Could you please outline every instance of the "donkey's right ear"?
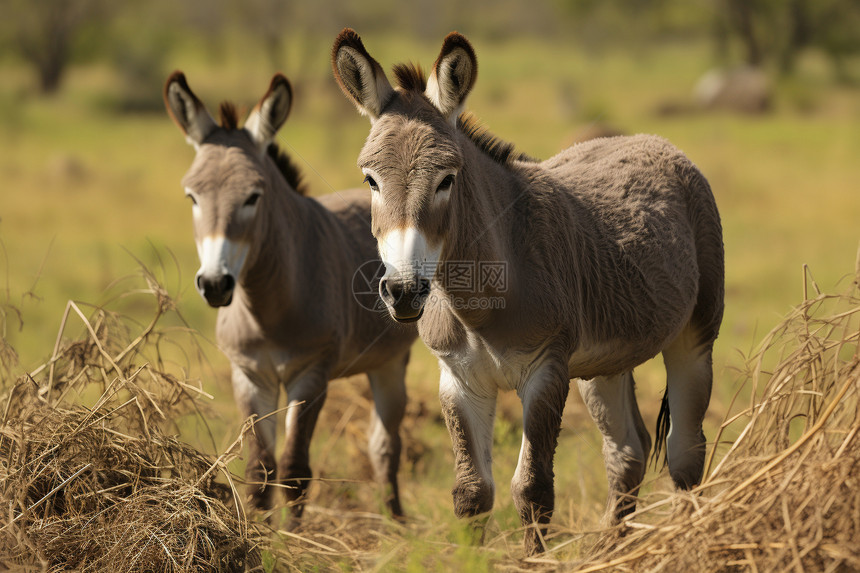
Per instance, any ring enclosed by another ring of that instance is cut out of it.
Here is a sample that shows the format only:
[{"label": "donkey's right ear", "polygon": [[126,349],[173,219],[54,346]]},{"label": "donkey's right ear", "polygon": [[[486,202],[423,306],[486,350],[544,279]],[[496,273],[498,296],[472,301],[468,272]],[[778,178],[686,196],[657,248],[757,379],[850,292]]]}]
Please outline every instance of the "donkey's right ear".
[{"label": "donkey's right ear", "polygon": [[165,85],[163,94],[165,105],[169,115],[186,136],[187,141],[197,149],[217,125],[203,104],[190,89],[184,75],[181,71],[175,71],[169,77]]},{"label": "donkey's right ear", "polygon": [[284,75],[277,73],[273,77],[270,83],[269,89],[252,111],[247,120],[244,127],[249,133],[261,152],[263,154],[274,139],[277,132],[284,124],[290,112],[293,98],[292,89],[290,83]]},{"label": "donkey's right ear", "polygon": [[466,38],[457,32],[452,32],[444,39],[442,48],[428,79],[425,94],[445,118],[451,123],[456,125],[457,119],[464,107],[465,100],[475,83],[477,75],[477,59],[473,48]]},{"label": "donkey's right ear", "polygon": [[360,113],[369,117],[372,123],[378,118],[394,92],[381,66],[369,55],[357,33],[349,28],[344,28],[335,40],[332,51],[332,64],[334,76],[345,95],[354,102]]}]

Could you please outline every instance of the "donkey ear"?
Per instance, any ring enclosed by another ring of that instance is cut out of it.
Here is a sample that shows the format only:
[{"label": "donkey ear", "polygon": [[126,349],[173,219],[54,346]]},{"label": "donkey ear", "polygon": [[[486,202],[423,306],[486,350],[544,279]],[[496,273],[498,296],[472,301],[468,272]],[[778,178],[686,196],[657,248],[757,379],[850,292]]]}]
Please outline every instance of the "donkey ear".
[{"label": "donkey ear", "polygon": [[273,76],[267,92],[251,112],[244,126],[260,149],[263,152],[273,140],[278,130],[282,127],[290,112],[293,98],[291,86],[286,77],[278,73]]},{"label": "donkey ear", "polygon": [[169,77],[165,85],[163,95],[167,111],[170,116],[186,136],[187,141],[197,149],[217,125],[203,104],[189,88],[184,74],[180,71],[175,71]]},{"label": "donkey ear", "polygon": [[427,85],[425,94],[448,121],[455,123],[463,108],[465,100],[472,88],[477,77],[477,60],[473,48],[465,37],[456,32],[452,32],[445,38],[439,55],[433,66]]},{"label": "donkey ear", "polygon": [[345,95],[354,102],[360,113],[369,117],[372,123],[378,118],[394,92],[381,66],[369,55],[357,33],[349,28],[345,28],[336,38],[332,51],[332,64],[334,76]]}]

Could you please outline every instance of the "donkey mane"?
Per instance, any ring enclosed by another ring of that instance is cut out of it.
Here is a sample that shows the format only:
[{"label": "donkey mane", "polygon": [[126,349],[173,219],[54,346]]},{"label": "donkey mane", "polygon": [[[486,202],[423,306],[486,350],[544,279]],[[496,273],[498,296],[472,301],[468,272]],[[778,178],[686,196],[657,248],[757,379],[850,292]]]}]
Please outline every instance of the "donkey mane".
[{"label": "donkey mane", "polygon": [[[272,160],[291,188],[301,195],[307,195],[307,189],[304,183],[302,174],[299,169],[292,160],[276,143],[272,142],[267,149],[267,154]],[[232,102],[224,101],[219,105],[219,111],[221,127],[226,130],[235,130],[239,129],[239,113],[237,108]]]},{"label": "donkey mane", "polygon": [[274,142],[267,147],[267,153],[290,186],[300,195],[307,195],[307,189],[301,172],[290,157]]},{"label": "donkey mane", "polygon": [[239,119],[238,110],[234,103],[227,101],[223,101],[219,107],[219,116],[220,114],[221,127],[228,130],[233,130],[238,129]]},{"label": "donkey mane", "polygon": [[508,164],[512,161],[536,162],[536,159],[523,152],[517,152],[513,143],[507,142],[490,133],[486,127],[480,124],[479,120],[471,113],[465,112],[459,115],[457,119],[457,127],[483,152],[495,161],[504,165]]},{"label": "donkey mane", "polygon": [[407,63],[396,64],[393,68],[393,72],[400,88],[406,91],[414,91],[422,93],[426,90],[427,84],[426,77],[424,72],[420,65],[411,62]]}]

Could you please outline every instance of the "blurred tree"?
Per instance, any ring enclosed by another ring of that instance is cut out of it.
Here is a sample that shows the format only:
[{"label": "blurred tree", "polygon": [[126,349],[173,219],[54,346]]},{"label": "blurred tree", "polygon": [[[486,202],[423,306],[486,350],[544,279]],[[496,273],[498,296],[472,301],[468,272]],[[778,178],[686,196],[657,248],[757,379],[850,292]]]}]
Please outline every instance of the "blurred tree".
[{"label": "blurred tree", "polygon": [[844,81],[857,80],[850,77],[847,65],[847,57],[860,54],[860,0],[816,0],[809,3],[808,9],[812,23],[812,27],[810,31],[810,43],[819,47],[828,55],[833,65],[837,79]]},{"label": "blurred tree", "polygon": [[181,4],[180,22],[183,26],[183,31],[186,35],[192,30],[202,39],[207,53],[213,61],[219,61],[225,54],[224,34],[228,27],[228,0],[184,0]]},{"label": "blurred tree", "polygon": [[729,23],[729,27],[737,33],[744,47],[745,61],[748,65],[756,67],[761,65],[763,58],[762,50],[755,24],[755,14],[764,11],[768,3],[764,0],[723,0],[725,14]]},{"label": "blurred tree", "polygon": [[719,53],[725,57],[728,52],[729,39],[735,38],[742,47],[744,64],[760,67],[768,63],[775,63],[781,73],[790,74],[794,71],[797,57],[806,48],[816,48],[821,50],[829,57],[839,79],[847,79],[846,58],[860,52],[860,0],[715,0],[715,40]]},{"label": "blurred tree", "polygon": [[778,62],[780,70],[783,74],[789,74],[794,71],[797,54],[810,43],[812,32],[812,25],[808,0],[788,0],[785,9],[785,37],[778,49]]},{"label": "blurred tree", "polygon": [[233,0],[232,10],[238,22],[243,26],[248,38],[262,46],[270,68],[287,72],[294,80],[294,89],[301,89],[302,83],[317,75],[312,71],[317,67],[319,54],[328,53],[329,45],[345,21],[351,20],[346,12],[346,3],[335,0],[316,0],[312,2],[291,2],[284,0]]},{"label": "blurred tree", "polygon": [[112,14],[110,25],[100,30],[105,44],[101,56],[112,65],[118,76],[115,104],[120,111],[164,111],[160,87],[168,72],[167,65],[171,51],[175,48],[178,39],[186,29],[182,27],[181,13],[173,0],[148,0],[144,2],[126,2]]},{"label": "blurred tree", "polygon": [[291,29],[298,19],[295,16],[295,11],[301,7],[299,3],[280,0],[247,0],[236,7],[248,31],[261,42],[270,65],[275,69],[283,69],[285,50],[285,39],[289,32],[296,32]]},{"label": "blurred tree", "polygon": [[609,46],[623,46],[637,51],[647,48],[649,44],[671,38],[701,37],[707,34],[707,26],[712,22],[711,11],[701,9],[708,6],[707,0],[694,2],[687,0],[555,0],[555,4],[561,8],[561,13],[554,16],[568,16],[562,27],[564,35],[574,37],[587,47],[600,49]]},{"label": "blurred tree", "polygon": [[74,44],[81,30],[88,24],[107,18],[107,5],[100,0],[3,0],[6,25],[14,26],[11,33],[13,46],[20,55],[35,68],[38,75],[40,92],[47,94],[54,93],[60,86],[66,69],[71,59]]}]

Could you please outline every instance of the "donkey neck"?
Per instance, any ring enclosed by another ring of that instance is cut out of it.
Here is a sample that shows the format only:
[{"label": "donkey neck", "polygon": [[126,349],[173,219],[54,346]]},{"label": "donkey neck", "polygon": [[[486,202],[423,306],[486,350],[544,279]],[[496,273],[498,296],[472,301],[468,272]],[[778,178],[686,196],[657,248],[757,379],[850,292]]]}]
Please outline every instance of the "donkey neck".
[{"label": "donkey neck", "polygon": [[299,263],[299,254],[304,252],[308,242],[309,215],[312,211],[308,204],[311,200],[290,188],[280,173],[273,166],[266,175],[270,187],[261,205],[259,233],[254,237],[253,254],[239,280],[238,289],[242,291],[238,301],[262,324],[273,321],[296,305],[295,299],[299,296],[296,268]]},{"label": "donkey neck", "polygon": [[[515,266],[511,262],[516,253],[510,232],[512,216],[523,190],[523,184],[516,172],[486,155],[463,135],[461,145],[464,162],[458,176],[457,190],[451,195],[450,218],[445,249],[442,256],[442,290],[447,303],[436,308],[429,319],[419,324],[421,335],[432,349],[442,350],[462,337],[456,334],[478,330],[501,318],[498,309],[509,308],[516,297],[516,283]],[[465,272],[471,272],[471,284],[464,289],[452,277],[458,272],[455,267],[462,265]]]},{"label": "donkey neck", "polygon": [[452,206],[456,214],[449,231],[448,261],[500,262],[508,260],[512,252],[509,232],[509,223],[512,213],[523,190],[523,185],[516,173],[507,166],[497,162],[476,148],[472,142],[464,137],[461,146],[464,153],[464,163],[459,175],[462,182],[461,192],[453,198],[456,203]]}]

